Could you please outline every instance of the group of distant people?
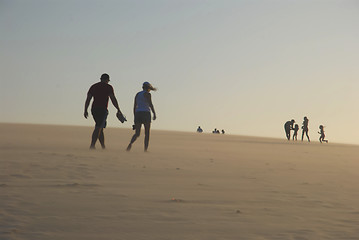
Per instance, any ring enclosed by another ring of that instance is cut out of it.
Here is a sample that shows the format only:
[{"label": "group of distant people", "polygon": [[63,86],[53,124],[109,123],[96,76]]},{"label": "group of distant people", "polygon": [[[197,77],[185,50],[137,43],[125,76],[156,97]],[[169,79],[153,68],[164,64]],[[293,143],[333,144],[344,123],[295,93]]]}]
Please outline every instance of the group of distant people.
[{"label": "group of distant people", "polygon": [[221,134],[219,133],[225,134],[225,130],[223,128],[221,131],[216,128],[211,132],[215,134]]},{"label": "group of distant people", "polygon": [[[297,141],[297,137],[299,129],[299,125],[297,124],[294,125],[295,121],[293,118],[292,120],[288,121],[284,124],[285,134],[286,132],[286,137],[289,141],[291,138],[291,130],[293,130],[294,131],[293,136],[293,140]],[[309,121],[310,120],[306,117],[304,117],[302,125],[302,136],[301,140],[303,141],[304,137],[304,134],[307,138],[308,142],[310,142],[310,138],[308,133],[309,129],[308,127]],[[320,137],[319,139],[320,143],[324,142],[328,143],[328,140],[325,140],[325,137],[324,126],[322,125],[319,126],[319,131]]]},{"label": "group of distant people", "polygon": [[[93,84],[88,91],[85,103],[84,116],[87,120],[88,116],[88,108],[92,99],[91,113],[95,122],[95,128],[92,134],[90,149],[95,149],[95,145],[98,139],[102,148],[105,149],[104,127],[106,128],[108,112],[108,102],[110,97],[112,103],[117,110],[116,117],[122,122],[127,121],[126,119],[120,110],[118,102],[114,94],[113,88],[109,83],[110,77],[106,72],[100,76],[100,82]],[[141,127],[143,123],[145,130],[144,152],[148,150],[149,143],[151,120],[151,110],[153,114],[153,120],[156,120],[156,113],[152,101],[150,92],[151,90],[155,91],[156,89],[148,82],[144,82],[142,86],[143,90],[137,93],[134,100],[134,107],[133,111],[134,115],[134,122],[133,129],[135,133],[132,137],[126,150],[130,151],[133,144],[140,135]]]},{"label": "group of distant people", "polygon": [[[223,129],[220,131],[216,128],[211,132],[215,134],[221,134],[219,133],[225,134],[225,130]],[[203,131],[203,129],[199,126],[198,125],[197,131],[198,133],[202,133]]]}]

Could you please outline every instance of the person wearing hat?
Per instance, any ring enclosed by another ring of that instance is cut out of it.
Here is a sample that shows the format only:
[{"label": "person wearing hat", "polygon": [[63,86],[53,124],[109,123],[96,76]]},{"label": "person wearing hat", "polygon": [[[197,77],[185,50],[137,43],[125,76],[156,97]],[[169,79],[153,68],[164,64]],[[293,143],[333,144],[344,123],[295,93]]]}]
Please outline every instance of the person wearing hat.
[{"label": "person wearing hat", "polygon": [[156,91],[156,89],[148,82],[144,82],[142,87],[143,91],[138,92],[135,97],[134,104],[134,127],[135,133],[132,138],[127,148],[127,151],[131,151],[132,145],[140,135],[142,123],[144,126],[145,130],[144,151],[147,151],[149,143],[150,132],[151,120],[151,110],[153,114],[153,120],[156,120],[156,113],[152,101],[150,92],[151,90]]},{"label": "person wearing hat", "polygon": [[105,142],[104,133],[103,129],[106,127],[107,121],[106,123],[108,112],[108,101],[110,97],[112,103],[117,110],[117,115],[122,115],[116,98],[114,94],[114,91],[112,86],[108,84],[110,80],[110,78],[108,74],[105,73],[101,75],[100,82],[93,84],[88,91],[87,96],[85,103],[84,116],[87,120],[88,114],[88,108],[92,97],[94,100],[92,104],[91,110],[95,123],[95,128],[93,132],[91,142],[90,149],[95,149],[95,145],[98,138],[103,149],[105,149]]}]

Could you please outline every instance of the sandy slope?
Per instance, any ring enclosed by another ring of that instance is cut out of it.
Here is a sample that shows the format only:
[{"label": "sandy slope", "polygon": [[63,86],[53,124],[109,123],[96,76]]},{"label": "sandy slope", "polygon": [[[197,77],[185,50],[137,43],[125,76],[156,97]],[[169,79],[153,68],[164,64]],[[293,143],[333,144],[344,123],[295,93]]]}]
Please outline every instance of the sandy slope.
[{"label": "sandy slope", "polygon": [[153,131],[148,154],[143,152],[143,134],[129,153],[124,150],[133,132],[126,129],[106,129],[107,150],[89,151],[88,147],[92,129],[87,127],[77,127],[0,124],[1,137],[0,146],[0,239],[77,239],[123,239],[127,240],[194,239],[212,240],[223,239],[311,239],[315,240],[322,239],[359,239],[359,146],[297,142],[288,142],[283,139],[267,139],[237,136]]}]

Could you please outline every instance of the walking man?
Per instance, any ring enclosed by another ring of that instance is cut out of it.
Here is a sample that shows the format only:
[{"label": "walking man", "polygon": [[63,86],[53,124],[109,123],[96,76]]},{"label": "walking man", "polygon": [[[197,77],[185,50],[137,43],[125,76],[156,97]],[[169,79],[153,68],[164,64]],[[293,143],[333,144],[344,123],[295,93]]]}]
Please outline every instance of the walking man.
[{"label": "walking man", "polygon": [[100,82],[93,84],[90,88],[87,94],[87,98],[85,102],[84,115],[87,120],[88,114],[88,108],[92,97],[94,100],[92,104],[91,110],[95,123],[95,128],[93,132],[91,142],[90,149],[95,149],[95,145],[98,138],[103,149],[105,149],[105,142],[104,133],[103,129],[106,127],[107,121],[106,123],[108,112],[108,101],[110,97],[112,103],[117,110],[117,115],[122,115],[116,98],[114,94],[114,91],[112,86],[108,84],[110,80],[110,78],[108,74],[105,73],[101,75]]}]

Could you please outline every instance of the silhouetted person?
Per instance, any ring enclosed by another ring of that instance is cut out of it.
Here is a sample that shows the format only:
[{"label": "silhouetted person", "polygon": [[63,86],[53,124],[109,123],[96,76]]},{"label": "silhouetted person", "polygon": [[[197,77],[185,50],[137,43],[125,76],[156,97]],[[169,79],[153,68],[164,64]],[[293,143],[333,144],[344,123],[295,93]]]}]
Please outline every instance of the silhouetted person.
[{"label": "silhouetted person", "polygon": [[284,127],[287,139],[290,140],[290,131],[293,130],[293,125],[295,122],[295,121],[293,118],[291,121],[287,121],[284,125]]},{"label": "silhouetted person", "polygon": [[225,134],[225,132],[223,128],[222,130],[222,134]]},{"label": "silhouetted person", "polygon": [[317,132],[320,134],[320,138],[319,139],[320,143],[324,142],[328,143],[328,140],[325,140],[324,126],[322,125],[319,126],[320,132]]},{"label": "silhouetted person", "polygon": [[301,139],[303,142],[304,134],[306,134],[308,141],[309,143],[310,141],[310,139],[308,133],[309,129],[308,128],[309,119],[306,117],[304,117],[304,119],[302,129],[302,139]]},{"label": "silhouetted person", "polygon": [[154,107],[152,101],[150,91],[153,90],[157,90],[148,82],[144,82],[142,87],[143,91],[137,93],[135,97],[134,104],[134,119],[135,124],[134,125],[135,133],[132,138],[127,148],[127,151],[130,151],[132,145],[140,135],[142,123],[144,126],[145,130],[144,151],[147,151],[149,143],[150,134],[151,118],[151,110],[153,114],[153,120],[156,120],[156,115]]},{"label": "silhouetted person", "polygon": [[293,137],[293,141],[296,140],[297,142],[297,136],[299,129],[299,125],[297,124],[295,124],[295,126],[293,130],[294,130]]},{"label": "silhouetted person", "polygon": [[199,126],[198,125],[197,131],[198,133],[202,133],[203,131],[201,127]]},{"label": "silhouetted person", "polygon": [[117,100],[114,94],[114,91],[112,86],[108,84],[110,80],[109,74],[103,73],[100,79],[101,81],[91,86],[87,94],[87,98],[85,102],[84,116],[87,120],[88,114],[88,109],[91,99],[94,98],[92,105],[91,110],[95,123],[95,128],[93,132],[91,142],[90,149],[95,149],[95,145],[98,138],[103,149],[105,148],[105,142],[104,133],[103,129],[106,127],[106,123],[108,112],[107,107],[108,109],[108,101],[110,97],[112,103],[117,110],[117,114],[122,114],[119,107]]}]

